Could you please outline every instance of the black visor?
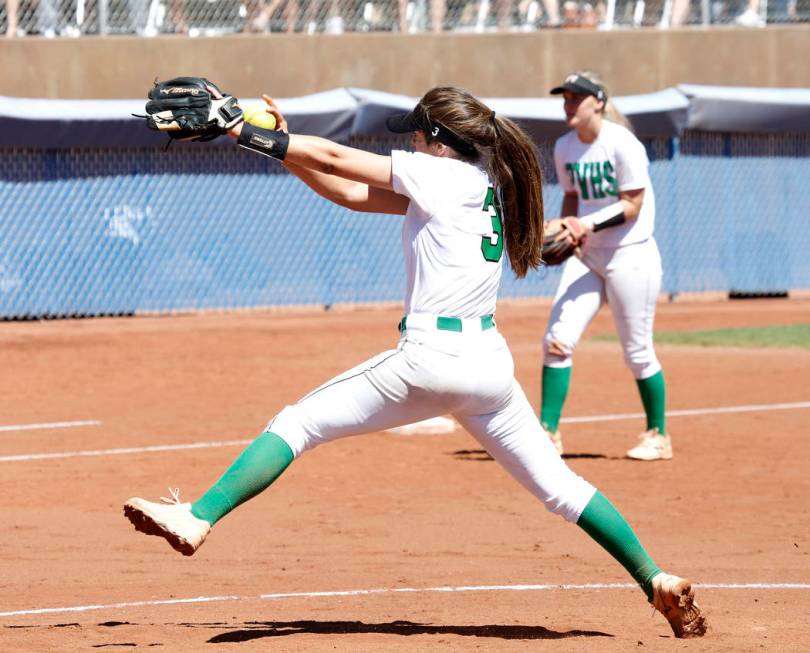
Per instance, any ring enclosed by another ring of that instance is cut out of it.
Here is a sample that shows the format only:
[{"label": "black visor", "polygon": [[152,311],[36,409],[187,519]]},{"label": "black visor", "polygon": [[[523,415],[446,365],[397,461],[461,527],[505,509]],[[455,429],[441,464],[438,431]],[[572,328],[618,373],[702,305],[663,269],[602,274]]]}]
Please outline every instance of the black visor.
[{"label": "black visor", "polygon": [[419,104],[415,109],[407,113],[391,116],[385,121],[389,130],[395,133],[407,133],[417,131],[423,131],[428,142],[435,140],[451,147],[459,153],[467,157],[475,157],[477,153],[475,147],[437,121],[431,121],[426,112]]},{"label": "black visor", "polygon": [[387,128],[394,133],[407,133],[423,129],[422,125],[419,125],[413,111],[410,112],[396,115],[389,117],[386,121]]},{"label": "black visor", "polygon": [[598,100],[605,101],[607,97],[605,90],[601,87],[583,76],[572,74],[567,77],[562,85],[553,88],[550,92],[552,94],[561,94],[567,91],[578,94],[582,94],[593,95]]}]

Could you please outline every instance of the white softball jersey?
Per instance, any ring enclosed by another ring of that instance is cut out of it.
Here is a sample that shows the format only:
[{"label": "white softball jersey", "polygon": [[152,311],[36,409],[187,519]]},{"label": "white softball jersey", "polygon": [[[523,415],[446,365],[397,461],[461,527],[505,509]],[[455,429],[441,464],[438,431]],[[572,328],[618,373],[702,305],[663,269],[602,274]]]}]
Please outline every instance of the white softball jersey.
[{"label": "white softball jersey", "polygon": [[[503,234],[493,233],[494,200],[488,208],[485,201],[493,186],[486,172],[478,167],[455,159],[414,152],[394,151],[391,156],[394,191],[411,199],[402,230],[403,249],[407,283],[405,299],[405,314],[433,314],[463,318],[474,318],[494,313],[502,273],[503,243],[496,242]],[[500,254],[495,261],[487,260],[482,253],[482,238],[486,238]]]},{"label": "white softball jersey", "polygon": [[530,403],[514,377],[514,363],[508,346],[492,320],[505,252],[502,223],[491,182],[482,168],[453,159],[395,150],[391,157],[394,190],[410,199],[402,233],[407,276],[406,315],[400,326],[400,339],[396,348],[379,354],[325,383],[295,404],[285,407],[266,427],[286,441],[295,456],[323,443],[358,434],[380,431],[450,413],[521,484],[553,512],[575,523],[595,492],[596,488],[569,469],[542,429]]},{"label": "white softball jersey", "polygon": [[558,179],[565,192],[576,192],[578,197],[578,217],[584,217],[618,201],[619,192],[640,189],[645,190],[641,211],[637,218],[617,227],[608,228],[588,235],[587,246],[597,248],[611,248],[645,241],[653,234],[655,215],[655,199],[649,175],[649,162],[644,146],[628,129],[614,122],[603,120],[599,135],[592,143],[583,143],[573,129],[555,142],[554,157]]}]

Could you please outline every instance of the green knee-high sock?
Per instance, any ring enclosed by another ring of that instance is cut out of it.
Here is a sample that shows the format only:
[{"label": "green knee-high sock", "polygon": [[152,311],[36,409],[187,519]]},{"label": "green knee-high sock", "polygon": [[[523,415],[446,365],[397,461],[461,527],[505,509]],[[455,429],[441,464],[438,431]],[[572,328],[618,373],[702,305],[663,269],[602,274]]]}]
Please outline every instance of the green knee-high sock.
[{"label": "green knee-high sock", "polygon": [[265,432],[250,444],[231,465],[217,482],[198,500],[192,505],[191,510],[196,517],[206,520],[213,525],[221,518],[239,505],[261,492],[276,480],[292,461],[294,456],[290,448],[284,440],[272,432]]},{"label": "green knee-high sock", "polygon": [[662,435],[666,435],[665,420],[666,388],[663,372],[659,372],[648,378],[636,381],[643,404],[647,419],[647,430],[656,429]]},{"label": "green knee-high sock", "polygon": [[652,579],[661,571],[644,549],[629,524],[604,495],[597,491],[579,518],[577,524],[621,564],[641,587],[647,596],[648,600],[652,602]]},{"label": "green knee-high sock", "polygon": [[542,371],[541,407],[540,420],[545,429],[551,432],[557,431],[562,409],[569,389],[571,374],[571,367],[553,367],[543,366]]}]

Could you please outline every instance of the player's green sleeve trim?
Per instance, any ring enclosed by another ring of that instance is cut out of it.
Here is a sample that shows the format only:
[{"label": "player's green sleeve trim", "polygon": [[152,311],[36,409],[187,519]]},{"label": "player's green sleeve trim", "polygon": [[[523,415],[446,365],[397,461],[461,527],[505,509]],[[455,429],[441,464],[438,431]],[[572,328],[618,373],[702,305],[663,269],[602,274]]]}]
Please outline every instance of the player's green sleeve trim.
[{"label": "player's green sleeve trim", "polygon": [[260,493],[275,481],[293,460],[294,456],[288,444],[277,435],[271,432],[265,432],[253,441],[230,466],[216,483],[197,501],[191,507],[192,514],[213,524],[242,503]]},{"label": "player's green sleeve trim", "polygon": [[562,410],[570,386],[571,366],[561,368],[544,366],[542,372],[541,407],[540,420],[542,425],[549,432],[557,431]]},{"label": "player's green sleeve trim", "polygon": [[602,493],[597,491],[582,513],[577,524],[620,563],[626,569],[647,595],[648,600],[652,602],[652,579],[661,571],[645,550],[630,526],[624,518]]},{"label": "player's green sleeve trim", "polygon": [[636,381],[644,408],[647,420],[647,430],[657,429],[659,434],[666,435],[665,421],[666,387],[663,372],[659,372],[648,378]]}]

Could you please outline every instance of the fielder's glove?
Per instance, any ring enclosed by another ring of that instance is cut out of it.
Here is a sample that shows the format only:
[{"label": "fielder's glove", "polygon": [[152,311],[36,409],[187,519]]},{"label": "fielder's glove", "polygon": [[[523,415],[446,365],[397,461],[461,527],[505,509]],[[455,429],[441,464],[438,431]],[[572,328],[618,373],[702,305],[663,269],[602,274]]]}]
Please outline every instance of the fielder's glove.
[{"label": "fielder's glove", "polygon": [[544,236],[541,255],[543,263],[548,266],[556,266],[561,264],[573,255],[579,253],[579,249],[585,235],[585,231],[581,223],[575,219],[564,218],[552,220],[545,223]]},{"label": "fielder's glove", "polygon": [[178,77],[165,81],[156,81],[148,94],[149,100],[146,104],[146,121],[149,128],[166,133],[172,139],[208,141],[222,135],[243,120],[243,113],[235,97],[223,94],[217,86],[208,80],[200,77]]}]

